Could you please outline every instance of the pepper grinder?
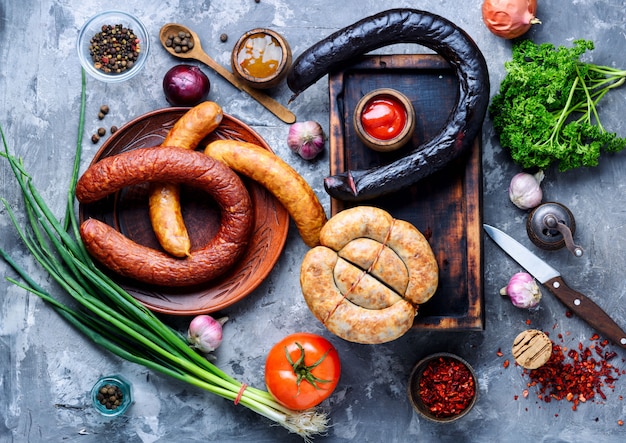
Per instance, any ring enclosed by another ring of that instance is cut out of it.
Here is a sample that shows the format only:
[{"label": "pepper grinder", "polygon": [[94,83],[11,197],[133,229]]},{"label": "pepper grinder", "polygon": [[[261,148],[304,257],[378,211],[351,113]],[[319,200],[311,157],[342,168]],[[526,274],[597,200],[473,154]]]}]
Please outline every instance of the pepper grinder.
[{"label": "pepper grinder", "polygon": [[568,250],[577,257],[581,257],[584,252],[582,248],[574,243],[573,238],[576,227],[574,216],[568,208],[561,204],[556,202],[547,202],[535,208],[528,216],[526,226],[529,237],[534,244],[543,249],[550,250],[555,250],[566,246]]}]

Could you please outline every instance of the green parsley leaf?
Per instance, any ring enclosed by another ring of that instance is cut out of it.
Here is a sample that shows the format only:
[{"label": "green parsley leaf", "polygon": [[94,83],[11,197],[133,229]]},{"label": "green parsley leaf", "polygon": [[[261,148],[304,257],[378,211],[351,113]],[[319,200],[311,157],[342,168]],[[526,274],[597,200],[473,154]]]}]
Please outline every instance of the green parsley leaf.
[{"label": "green parsley leaf", "polygon": [[610,90],[623,84],[626,79],[626,71],[583,62],[579,59],[586,51],[594,49],[593,41],[575,40],[573,48],[557,47],[549,43],[537,44],[527,39],[514,43],[511,61],[505,62],[506,75],[500,85],[499,92],[493,97],[489,110],[502,147],[509,150],[513,160],[524,168],[535,168],[544,169],[553,164],[557,164],[560,171],[583,167],[597,166],[601,152],[617,152],[626,147],[626,139],[606,131],[601,124],[596,107],[601,98]]}]

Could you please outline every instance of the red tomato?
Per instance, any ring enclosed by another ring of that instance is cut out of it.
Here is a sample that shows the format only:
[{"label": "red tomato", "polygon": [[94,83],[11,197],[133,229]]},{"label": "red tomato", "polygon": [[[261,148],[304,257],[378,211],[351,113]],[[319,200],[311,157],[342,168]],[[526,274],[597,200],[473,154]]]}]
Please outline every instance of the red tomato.
[{"label": "red tomato", "polygon": [[266,385],[269,391],[280,404],[293,410],[304,410],[315,406],[331,395],[337,385],[340,375],[340,362],[338,354],[333,345],[323,337],[309,333],[295,333],[284,338],[271,349],[266,359],[265,374]]}]

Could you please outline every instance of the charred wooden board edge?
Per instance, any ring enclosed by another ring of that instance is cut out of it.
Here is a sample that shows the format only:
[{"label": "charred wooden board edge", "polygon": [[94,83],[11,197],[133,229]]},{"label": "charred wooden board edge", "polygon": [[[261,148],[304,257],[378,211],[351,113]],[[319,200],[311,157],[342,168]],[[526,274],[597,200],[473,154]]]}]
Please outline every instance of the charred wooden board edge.
[{"label": "charred wooden board edge", "polygon": [[[485,329],[483,259],[482,212],[482,163],[481,140],[477,137],[469,154],[462,188],[474,190],[471,192],[464,192],[465,198],[464,204],[467,241],[467,280],[469,307],[464,316],[417,316],[413,328],[421,330],[460,331],[480,331]],[[330,175],[346,171],[344,151],[346,149],[344,137],[346,124],[351,124],[343,119],[345,103],[343,94],[344,88],[344,77],[346,73],[358,70],[370,70],[415,69],[434,70],[450,68],[446,60],[441,56],[434,54],[404,54],[400,55],[374,55],[361,57],[352,65],[342,70],[332,72],[329,76],[330,120],[329,139]],[[356,202],[345,202],[331,197],[331,216]]]}]

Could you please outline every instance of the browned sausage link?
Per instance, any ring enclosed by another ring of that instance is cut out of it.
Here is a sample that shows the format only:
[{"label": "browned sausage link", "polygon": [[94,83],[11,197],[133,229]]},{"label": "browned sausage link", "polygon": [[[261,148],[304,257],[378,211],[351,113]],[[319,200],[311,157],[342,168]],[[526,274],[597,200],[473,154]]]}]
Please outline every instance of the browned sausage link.
[{"label": "browned sausage link", "polygon": [[233,140],[217,140],[208,144],[204,152],[209,156],[220,160],[239,173],[252,179],[261,184],[273,194],[287,210],[295,223],[305,244],[312,247],[320,244],[320,231],[327,220],[324,209],[317,196],[305,179],[277,155],[254,144]]},{"label": "browned sausage link", "polygon": [[[164,250],[176,257],[184,257],[190,255],[191,242],[183,219],[180,201],[180,189],[177,184],[169,183],[155,183],[151,184],[149,203],[150,217],[155,235]],[[174,125],[168,133],[161,146],[177,147],[191,150],[195,149],[200,141],[216,129],[222,121],[223,113],[219,105],[210,101],[206,101],[197,105],[186,112]]]},{"label": "browned sausage link", "polygon": [[201,141],[218,127],[223,118],[223,113],[221,108],[218,104],[208,101],[199,104],[187,111],[173,126],[161,144],[163,146],[178,147],[188,149],[195,149]]},{"label": "browned sausage link", "polygon": [[170,254],[176,257],[181,257],[190,256],[191,252],[191,241],[182,214],[182,208],[180,202],[180,185],[173,183],[152,183],[150,187],[149,198],[149,213],[153,231],[161,247]]},{"label": "browned sausage link", "polygon": [[164,253],[137,244],[101,222],[86,220],[81,226],[81,235],[87,249],[93,257],[107,267],[125,276],[147,283],[165,286],[185,286],[202,283],[221,275],[236,262],[247,246],[253,224],[253,208],[248,192],[240,178],[227,166],[199,152],[167,147],[143,148],[108,157],[89,167],[77,182],[76,197],[82,203],[94,202],[124,187],[145,182],[164,182],[183,183],[200,189],[210,194],[221,209],[221,225],[215,237],[203,248],[193,253],[190,258],[178,259]]}]

